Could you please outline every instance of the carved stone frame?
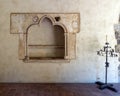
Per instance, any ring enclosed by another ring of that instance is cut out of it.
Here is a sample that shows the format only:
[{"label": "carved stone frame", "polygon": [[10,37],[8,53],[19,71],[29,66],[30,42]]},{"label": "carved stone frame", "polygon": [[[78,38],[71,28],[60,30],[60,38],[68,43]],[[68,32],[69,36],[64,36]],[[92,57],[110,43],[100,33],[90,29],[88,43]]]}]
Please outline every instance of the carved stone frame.
[{"label": "carved stone frame", "polygon": [[[70,60],[75,58],[76,52],[76,33],[78,33],[80,28],[79,29],[80,25],[80,20],[79,13],[67,13],[69,14],[62,13],[58,14],[60,13],[11,13],[11,17],[10,21],[11,19],[10,26],[12,35],[13,34],[19,34],[19,59],[20,59],[26,62],[34,62],[38,61],[43,62],[67,62],[65,61],[69,62]],[[64,29],[65,43],[65,55],[63,60],[53,60],[55,59],[49,60],[30,60],[28,56],[27,49],[28,49],[27,40],[27,36],[29,28],[33,26],[31,25],[36,25],[40,23],[41,23],[41,21],[45,18],[46,18],[50,19],[53,25],[57,25],[63,28]],[[63,19],[60,22],[56,21],[55,17],[59,17]],[[77,25],[73,24],[74,22],[74,20],[76,24],[77,22]],[[33,20],[30,20],[31,19]]]}]

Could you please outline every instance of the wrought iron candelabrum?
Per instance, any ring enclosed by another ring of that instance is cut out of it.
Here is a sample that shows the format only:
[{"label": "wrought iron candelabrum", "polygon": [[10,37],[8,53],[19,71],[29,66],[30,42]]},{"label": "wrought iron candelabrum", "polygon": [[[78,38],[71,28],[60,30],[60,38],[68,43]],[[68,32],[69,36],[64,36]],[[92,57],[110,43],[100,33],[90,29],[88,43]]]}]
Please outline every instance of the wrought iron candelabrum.
[{"label": "wrought iron candelabrum", "polygon": [[105,56],[106,57],[105,66],[105,82],[104,83],[99,81],[98,81],[95,83],[99,85],[99,89],[101,89],[102,90],[106,88],[111,90],[115,92],[117,92],[117,91],[114,87],[113,89],[113,84],[108,84],[107,81],[107,76],[109,64],[108,59],[108,57],[117,57],[117,55],[114,50],[114,48],[113,50],[107,41],[107,40],[106,38],[106,42],[104,46],[103,45],[103,49],[99,49],[101,50],[97,51],[97,55],[101,56]]}]

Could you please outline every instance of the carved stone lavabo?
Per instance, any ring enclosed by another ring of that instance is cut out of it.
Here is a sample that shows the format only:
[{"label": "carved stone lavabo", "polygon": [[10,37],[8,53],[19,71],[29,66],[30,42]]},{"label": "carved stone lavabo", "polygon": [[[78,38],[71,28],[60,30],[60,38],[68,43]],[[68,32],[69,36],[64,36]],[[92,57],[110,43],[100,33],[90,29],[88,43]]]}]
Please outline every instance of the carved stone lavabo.
[{"label": "carved stone lavabo", "polygon": [[11,20],[10,24],[11,34],[18,34],[19,36],[19,50],[18,55],[19,53],[19,59],[24,61],[25,62],[64,62],[68,62],[72,59],[75,59],[76,55],[76,32],[77,34],[80,30],[80,14],[78,13],[55,13],[11,13],[11,17],[10,20]]}]

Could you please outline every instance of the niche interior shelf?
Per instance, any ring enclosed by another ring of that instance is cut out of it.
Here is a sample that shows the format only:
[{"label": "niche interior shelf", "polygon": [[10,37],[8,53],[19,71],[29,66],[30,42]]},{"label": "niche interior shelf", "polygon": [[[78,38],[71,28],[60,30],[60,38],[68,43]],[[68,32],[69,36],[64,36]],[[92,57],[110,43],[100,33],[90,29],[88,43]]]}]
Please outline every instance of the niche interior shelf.
[{"label": "niche interior shelf", "polygon": [[71,60],[76,58],[76,32],[77,34],[80,30],[80,14],[78,13],[11,13],[10,18],[10,33],[13,34],[18,34],[19,36],[19,48],[18,52],[19,56],[19,59],[24,61],[25,62],[68,62]]}]

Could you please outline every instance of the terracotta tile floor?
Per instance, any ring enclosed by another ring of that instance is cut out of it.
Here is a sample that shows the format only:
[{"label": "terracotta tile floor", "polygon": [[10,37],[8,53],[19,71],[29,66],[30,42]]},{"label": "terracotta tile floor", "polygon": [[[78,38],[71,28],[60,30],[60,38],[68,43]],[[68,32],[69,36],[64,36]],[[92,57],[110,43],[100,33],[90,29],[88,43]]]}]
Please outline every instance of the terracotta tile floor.
[{"label": "terracotta tile floor", "polygon": [[0,96],[120,96],[120,84],[114,84],[114,86],[118,91],[118,93],[113,92],[107,89],[103,90],[100,90],[96,87],[98,86],[94,84],[88,84],[84,83],[86,84],[80,83],[69,83],[65,84],[64,82],[64,84],[54,83],[49,84],[45,83],[47,84],[37,83],[18,83],[20,84],[16,83],[0,83]]}]

